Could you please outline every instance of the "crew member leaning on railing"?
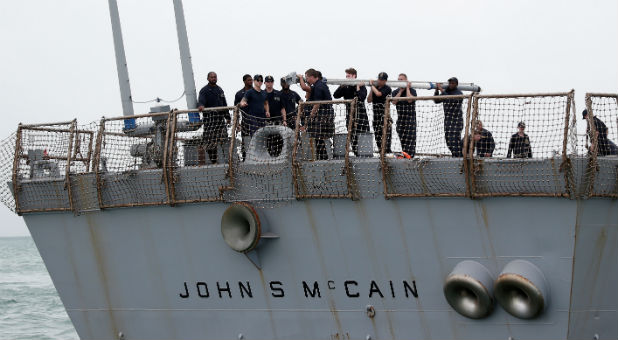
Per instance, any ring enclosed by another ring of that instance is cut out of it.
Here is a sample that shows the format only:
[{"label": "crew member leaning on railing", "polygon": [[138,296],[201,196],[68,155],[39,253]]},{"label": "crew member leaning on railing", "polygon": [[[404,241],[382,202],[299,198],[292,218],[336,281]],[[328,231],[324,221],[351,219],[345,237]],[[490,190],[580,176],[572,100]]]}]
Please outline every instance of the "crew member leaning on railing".
[{"label": "crew member leaning on railing", "polygon": [[483,127],[482,121],[477,121],[477,125],[474,131],[473,138],[474,142],[474,146],[476,150],[477,157],[492,157],[495,149],[495,142],[492,133]]},{"label": "crew member leaning on railing", "polygon": [[507,158],[510,158],[512,153],[514,158],[532,158],[531,145],[528,135],[524,133],[526,126],[523,121],[518,123],[518,132],[512,135],[510,140],[508,149]]},{"label": "crew member leaning on railing", "polygon": [[[602,120],[595,116],[593,119],[595,127],[597,140],[596,145],[598,145],[598,151],[597,155],[602,156],[614,155],[618,155],[618,148],[608,137],[608,128]],[[583,119],[590,121],[589,120],[588,111],[585,109],[582,113]],[[595,144],[590,146],[592,153]],[[590,130],[589,126],[587,128],[587,134]]]},{"label": "crew member leaning on railing", "polygon": [[243,109],[242,126],[245,131],[246,135],[252,136],[258,129],[266,125],[266,119],[270,117],[269,107],[265,91],[260,88],[264,80],[262,75],[256,74],[254,77],[253,88],[247,91],[241,101],[240,106],[248,111],[246,113]]}]

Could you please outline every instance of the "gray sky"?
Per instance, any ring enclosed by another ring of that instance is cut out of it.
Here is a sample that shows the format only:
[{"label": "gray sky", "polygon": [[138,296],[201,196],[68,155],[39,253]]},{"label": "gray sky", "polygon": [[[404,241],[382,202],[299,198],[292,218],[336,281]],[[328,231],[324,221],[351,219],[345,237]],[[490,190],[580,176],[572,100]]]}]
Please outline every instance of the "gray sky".
[{"label": "gray sky", "polygon": [[[576,91],[576,106],[581,112],[584,92],[618,92],[618,2],[614,0],[583,1],[565,0],[534,1],[460,0],[436,1],[209,1],[185,0],[184,5],[197,89],[205,84],[207,71],[215,70],[229,101],[242,85],[241,76],[246,73],[272,74],[276,77],[314,67],[330,78],[343,77],[345,68],[352,66],[358,70],[360,78],[374,77],[382,70],[393,76],[403,71],[413,80],[444,80],[454,75],[462,82],[473,82],[482,86],[485,93],[519,93]],[[95,121],[104,116],[122,116],[107,0],[22,0],[0,2],[0,102],[3,106],[3,122],[0,126],[0,140],[15,131],[18,123],[66,121],[77,117],[80,124]],[[172,0],[118,0],[133,96],[136,102],[155,98],[176,99],[183,91]],[[0,236],[27,235],[27,230],[21,218],[0,206]],[[135,105],[135,113],[147,113],[149,105]],[[171,106],[184,109],[184,99]]]}]

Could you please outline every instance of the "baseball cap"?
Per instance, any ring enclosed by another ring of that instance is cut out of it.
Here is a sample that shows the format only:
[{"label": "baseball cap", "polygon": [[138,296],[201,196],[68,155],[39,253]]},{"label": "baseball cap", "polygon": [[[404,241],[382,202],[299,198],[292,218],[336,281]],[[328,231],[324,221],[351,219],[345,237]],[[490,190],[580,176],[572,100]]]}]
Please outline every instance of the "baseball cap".
[{"label": "baseball cap", "polygon": [[388,74],[385,72],[380,72],[378,75],[378,79],[381,80],[387,80],[388,78]]},{"label": "baseball cap", "polygon": [[265,77],[265,82],[274,82],[274,78],[271,76],[269,75]]},{"label": "baseball cap", "polygon": [[518,126],[518,128],[520,127],[525,128],[526,126],[526,124],[522,121],[520,121],[517,126]]},{"label": "baseball cap", "polygon": [[458,79],[456,77],[452,77],[448,79],[448,82],[451,82],[452,81],[458,84]]},{"label": "baseball cap", "polygon": [[262,75],[258,74],[254,75],[253,79],[257,81],[262,81],[263,79]]}]

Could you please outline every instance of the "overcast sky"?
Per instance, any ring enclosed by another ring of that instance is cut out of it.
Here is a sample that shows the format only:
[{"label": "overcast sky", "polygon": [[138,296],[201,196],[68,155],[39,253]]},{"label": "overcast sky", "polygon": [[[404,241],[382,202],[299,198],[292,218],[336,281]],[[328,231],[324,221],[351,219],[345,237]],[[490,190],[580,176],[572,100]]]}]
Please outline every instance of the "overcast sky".
[{"label": "overcast sky", "polygon": [[[481,85],[485,93],[526,93],[576,90],[576,106],[581,112],[585,92],[618,92],[618,1],[530,0],[506,1],[487,0],[411,1],[227,1],[184,0],[184,6],[197,89],[205,84],[207,71],[216,71],[229,103],[242,84],[242,75],[260,73],[280,77],[292,71],[301,72],[312,66],[331,78],[344,77],[343,69],[352,66],[358,70],[360,78],[374,77],[382,70],[393,76],[403,71],[413,80],[445,80],[451,76]],[[18,123],[66,121],[77,117],[80,124],[96,121],[102,116],[122,116],[107,0],[21,0],[0,2],[0,102],[3,108],[0,140],[15,131]],[[136,102],[156,98],[175,99],[183,92],[183,87],[172,0],[118,0],[133,97]],[[0,207],[0,236],[28,235],[23,220],[4,207]],[[135,105],[135,113],[147,113],[149,105]],[[184,99],[171,106],[185,108]],[[431,92],[419,91],[420,96]]]}]

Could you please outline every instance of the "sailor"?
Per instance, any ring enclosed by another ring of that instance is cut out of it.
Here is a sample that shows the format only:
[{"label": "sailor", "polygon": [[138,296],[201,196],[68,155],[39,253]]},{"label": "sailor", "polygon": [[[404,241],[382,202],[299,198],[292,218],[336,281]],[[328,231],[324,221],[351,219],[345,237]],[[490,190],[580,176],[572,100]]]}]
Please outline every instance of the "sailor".
[{"label": "sailor", "polygon": [[[453,157],[464,157],[462,152],[463,146],[461,137],[461,133],[463,129],[463,118],[462,105],[463,99],[447,99],[443,100],[437,99],[433,102],[443,104],[444,114],[444,126],[445,138],[447,146],[451,152]],[[448,81],[448,87],[444,90],[439,82],[434,93],[434,96],[443,95],[460,95],[464,94],[458,89],[458,79],[452,76]]]},{"label": "sailor", "polygon": [[[416,100],[400,100],[396,102],[397,116],[396,131],[400,139],[402,147],[402,151],[409,155],[410,158],[414,157],[416,150]],[[406,87],[398,88],[393,91],[393,98],[404,97],[417,97],[417,92],[411,86],[406,74],[402,73],[398,75],[398,80],[407,82]]]},{"label": "sailor", "polygon": [[[318,160],[324,160],[328,159],[328,155],[325,141],[333,136],[335,127],[334,118],[334,112],[332,104],[316,104],[308,106],[311,110],[306,113],[306,129],[310,137],[314,139],[317,157]],[[317,101],[332,100],[330,90],[324,81],[320,79],[321,73],[313,69],[308,69],[305,74],[306,80],[311,86],[309,101]]]},{"label": "sailor", "polygon": [[483,125],[481,121],[477,121],[477,125],[475,129],[473,134],[474,144],[476,151],[478,157],[492,157],[493,153],[495,149],[495,142],[493,136],[491,132],[483,128]]},{"label": "sailor", "polygon": [[[360,82],[354,85],[340,85],[334,92],[333,97],[337,99],[342,98],[348,100],[356,98],[358,99],[357,104],[354,125],[352,128],[351,143],[354,154],[358,156],[358,135],[362,132],[370,132],[369,122],[365,105],[365,100],[367,96],[367,89],[364,83]],[[357,71],[353,68],[345,69],[346,79],[357,79]],[[351,111],[350,104],[346,104],[346,129],[349,125],[350,113]]]},{"label": "sailor", "polygon": [[302,100],[298,93],[290,89],[289,84],[285,80],[285,78],[281,78],[281,85],[282,89],[280,92],[281,102],[286,112],[287,126],[295,130],[296,123],[297,111],[297,106]]},{"label": "sailor", "polygon": [[243,111],[242,118],[244,122],[242,126],[246,126],[247,132],[246,130],[247,135],[252,136],[260,128],[266,125],[266,119],[270,117],[268,102],[265,93],[261,88],[263,81],[262,75],[256,74],[253,78],[253,88],[247,91],[240,103],[241,108],[246,108],[247,113]]},{"label": "sailor", "polygon": [[[242,79],[244,84],[243,88],[236,92],[234,102],[235,106],[239,104],[247,91],[251,89],[253,85],[253,79],[249,74],[245,74]],[[246,149],[249,145],[245,145],[245,139],[244,137],[248,136],[248,126],[246,126],[246,122],[242,119],[241,126],[241,138],[242,136],[241,150],[243,161],[246,156]]]},{"label": "sailor", "polygon": [[199,93],[198,104],[198,110],[204,114],[202,120],[204,125],[203,138],[205,145],[207,151],[210,159],[213,164],[217,162],[217,145],[221,144],[227,140],[227,127],[232,119],[228,110],[209,111],[203,112],[204,108],[217,107],[225,107],[227,104],[224,92],[217,84],[217,73],[210,71],[207,76],[208,84],[201,89]]},{"label": "sailor", "polygon": [[382,145],[382,137],[386,138],[384,153],[391,153],[391,124],[390,117],[386,131],[386,136],[383,136],[384,115],[386,98],[392,93],[392,90],[386,83],[388,76],[386,72],[379,72],[377,82],[370,80],[371,90],[367,99],[368,103],[372,103],[373,111],[373,127],[377,145],[381,151]]},{"label": "sailor", "polygon": [[526,127],[525,123],[522,121],[518,123],[518,132],[512,135],[510,140],[507,154],[507,158],[510,158],[512,153],[514,158],[532,158],[531,145],[528,135],[524,133]]},{"label": "sailor", "polygon": [[[597,155],[603,156],[614,155],[618,155],[618,148],[608,137],[608,129],[604,122],[600,119],[594,115],[593,119],[595,127],[597,140],[596,145],[598,145],[598,151]],[[586,108],[582,113],[583,119],[589,120],[589,116]],[[594,149],[594,143],[590,148],[591,153]],[[589,125],[587,128],[587,134],[591,130]]]},{"label": "sailor", "polygon": [[280,92],[274,89],[274,78],[269,75],[265,77],[265,92],[269,107],[270,116],[269,123],[273,125],[287,125],[286,114],[285,109],[282,104]]},{"label": "sailor", "polygon": [[244,84],[243,88],[236,92],[235,96],[234,105],[238,105],[241,101],[244,96],[245,93],[252,88],[253,82],[252,78],[249,74],[245,74],[242,79]]}]

